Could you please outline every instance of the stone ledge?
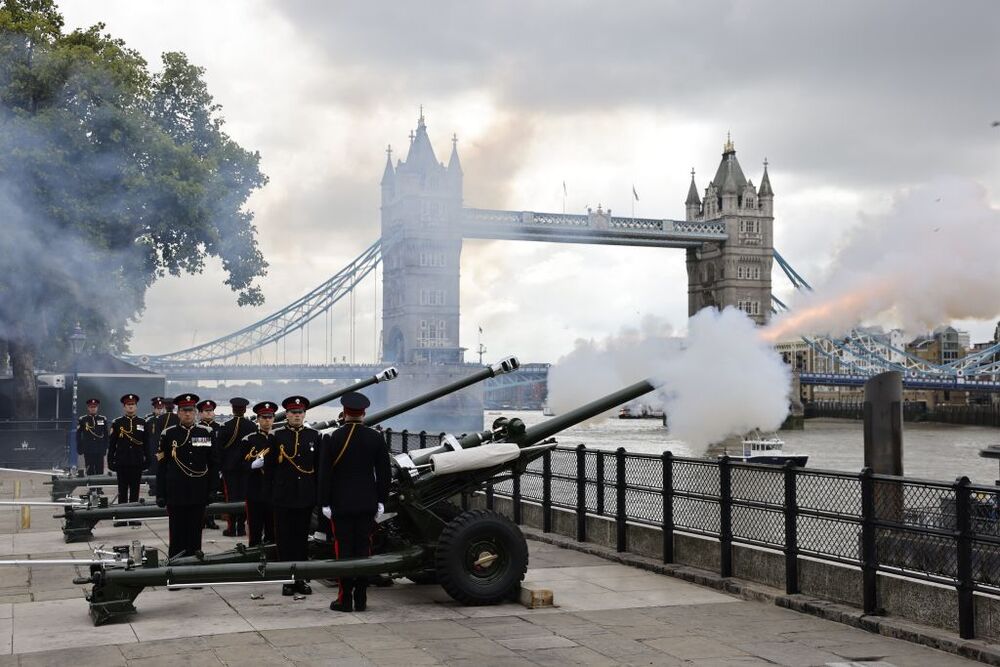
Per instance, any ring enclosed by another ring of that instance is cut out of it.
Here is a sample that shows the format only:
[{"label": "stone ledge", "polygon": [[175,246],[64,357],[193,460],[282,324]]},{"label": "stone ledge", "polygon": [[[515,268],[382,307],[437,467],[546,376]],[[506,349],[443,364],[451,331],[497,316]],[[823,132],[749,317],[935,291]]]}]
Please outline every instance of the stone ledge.
[{"label": "stone ledge", "polygon": [[779,589],[735,578],[726,578],[709,571],[684,565],[666,564],[654,559],[629,553],[620,553],[613,549],[590,543],[579,543],[570,538],[521,526],[525,538],[593,555],[615,562],[723,591],[747,600],[767,603],[885,636],[925,646],[1000,667],[1000,646],[979,640],[965,640],[952,633],[892,617],[866,615],[861,609],[800,594],[788,595]]}]

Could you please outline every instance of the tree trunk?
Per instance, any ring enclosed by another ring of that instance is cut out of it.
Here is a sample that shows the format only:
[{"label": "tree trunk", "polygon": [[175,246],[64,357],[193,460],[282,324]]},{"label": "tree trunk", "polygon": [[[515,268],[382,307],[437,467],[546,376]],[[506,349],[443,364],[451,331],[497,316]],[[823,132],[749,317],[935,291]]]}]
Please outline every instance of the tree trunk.
[{"label": "tree trunk", "polygon": [[9,340],[8,344],[13,378],[13,419],[36,419],[37,395],[37,385],[34,371],[35,361],[35,351],[33,343],[21,340]]}]

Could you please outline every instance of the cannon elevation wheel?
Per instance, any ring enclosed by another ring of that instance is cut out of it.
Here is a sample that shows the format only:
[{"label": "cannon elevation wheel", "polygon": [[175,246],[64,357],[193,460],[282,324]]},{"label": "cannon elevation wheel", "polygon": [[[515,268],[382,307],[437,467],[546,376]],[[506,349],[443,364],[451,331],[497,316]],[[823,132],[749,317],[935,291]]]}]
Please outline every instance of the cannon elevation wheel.
[{"label": "cannon elevation wheel", "polygon": [[447,524],[440,536],[435,555],[435,563],[438,582],[452,598],[466,605],[492,605],[510,599],[516,594],[525,575],[528,563],[528,550],[525,538],[518,527],[509,520],[496,512],[481,509],[464,512]]}]

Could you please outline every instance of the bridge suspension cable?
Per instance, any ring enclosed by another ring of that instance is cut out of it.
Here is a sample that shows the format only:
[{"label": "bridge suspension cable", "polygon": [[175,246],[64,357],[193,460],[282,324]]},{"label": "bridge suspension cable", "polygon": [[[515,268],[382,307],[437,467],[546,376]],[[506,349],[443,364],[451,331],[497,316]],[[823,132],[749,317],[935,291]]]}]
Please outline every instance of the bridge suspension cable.
[{"label": "bridge suspension cable", "polygon": [[[339,272],[298,299],[272,314],[235,332],[205,343],[170,353],[158,355],[132,355],[129,359],[148,366],[185,365],[230,359],[242,354],[258,352],[262,355],[266,345],[274,343],[276,363],[278,358],[278,342],[282,341],[287,360],[287,336],[296,331],[300,332],[300,358],[302,355],[303,337],[309,333],[301,331],[314,319],[325,313],[346,295],[352,294],[356,286],[376,269],[381,260],[381,240],[375,242]],[[353,343],[354,326],[352,322],[351,327],[351,351],[353,359]]]}]

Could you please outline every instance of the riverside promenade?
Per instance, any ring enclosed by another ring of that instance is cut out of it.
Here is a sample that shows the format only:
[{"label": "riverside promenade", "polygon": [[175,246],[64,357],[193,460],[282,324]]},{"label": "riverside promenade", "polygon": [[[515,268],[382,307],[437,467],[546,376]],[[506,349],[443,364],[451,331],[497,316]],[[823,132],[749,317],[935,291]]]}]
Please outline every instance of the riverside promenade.
[{"label": "riverside promenade", "polygon": [[[391,588],[371,588],[369,612],[339,615],[326,609],[336,590],[314,581],[314,595],[298,601],[280,596],[280,586],[231,586],[174,592],[149,588],[136,599],[137,613],[130,621],[93,628],[84,598],[85,586],[73,585],[71,579],[87,569],[70,566],[6,567],[0,570],[0,666],[7,665],[263,665],[617,665],[796,665],[944,666],[979,664],[951,654],[704,587],[556,545],[530,540],[531,556],[526,585],[553,590],[557,607],[531,610],[514,603],[491,607],[462,607],[437,587],[398,582]],[[19,510],[4,506],[0,510],[0,558],[90,558],[92,548],[138,541],[166,550],[166,520],[152,521],[137,529],[98,523],[93,544],[65,544],[52,507],[33,507],[30,528],[22,528]],[[13,500],[15,481],[20,481],[20,499],[48,500],[43,476],[0,474],[0,499]],[[214,530],[205,530],[206,553],[230,548],[237,541]]]}]

